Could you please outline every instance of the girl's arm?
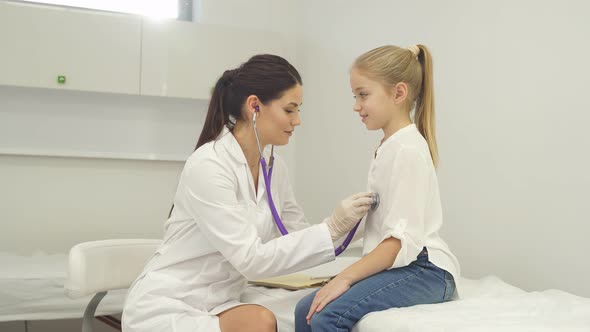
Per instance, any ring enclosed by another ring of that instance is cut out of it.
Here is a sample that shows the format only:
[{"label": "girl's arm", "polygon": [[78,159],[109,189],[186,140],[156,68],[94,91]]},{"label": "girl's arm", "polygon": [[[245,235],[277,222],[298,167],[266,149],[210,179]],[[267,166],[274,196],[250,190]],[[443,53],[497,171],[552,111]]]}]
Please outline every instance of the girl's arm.
[{"label": "girl's arm", "polygon": [[401,242],[398,238],[390,237],[381,242],[375,249],[355,263],[347,268],[333,279],[339,279],[347,284],[352,285],[359,281],[389,268],[393,265],[396,257],[401,248]]},{"label": "girl's arm", "polygon": [[352,285],[361,280],[391,267],[401,247],[401,240],[390,237],[381,242],[375,249],[339,274],[326,285],[319,290],[313,300],[306,318],[308,325],[314,313],[320,311],[329,303],[347,291]]}]

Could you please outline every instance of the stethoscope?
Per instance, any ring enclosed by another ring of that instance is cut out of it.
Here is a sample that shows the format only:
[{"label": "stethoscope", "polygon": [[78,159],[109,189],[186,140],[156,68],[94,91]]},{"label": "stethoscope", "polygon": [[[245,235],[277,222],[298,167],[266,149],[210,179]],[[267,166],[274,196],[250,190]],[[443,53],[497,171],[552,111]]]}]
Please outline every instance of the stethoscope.
[{"label": "stethoscope", "polygon": [[[272,171],[274,162],[274,145],[271,145],[271,156],[270,154],[268,169],[263,153],[258,134],[256,123],[258,108],[258,106],[255,106],[256,111],[253,116],[253,123],[254,131],[260,155],[260,163],[262,167],[262,171],[265,184],[265,187],[271,212],[276,225],[282,235],[287,235],[288,231],[285,227],[277,211],[272,197],[271,188]],[[335,255],[338,256],[345,250],[352,240],[356,231],[362,221],[362,217],[348,234],[342,244],[335,249]],[[372,199],[371,210],[375,210],[379,206],[380,198],[377,193],[372,193]]]}]

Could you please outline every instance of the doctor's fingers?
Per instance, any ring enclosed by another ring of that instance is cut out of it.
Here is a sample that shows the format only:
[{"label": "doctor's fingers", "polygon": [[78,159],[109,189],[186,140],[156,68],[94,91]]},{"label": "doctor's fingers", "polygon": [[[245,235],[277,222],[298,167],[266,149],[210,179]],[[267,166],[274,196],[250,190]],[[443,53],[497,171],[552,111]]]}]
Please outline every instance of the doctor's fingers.
[{"label": "doctor's fingers", "polygon": [[349,198],[354,201],[358,199],[360,199],[366,197],[371,198],[372,194],[371,192],[360,192],[355,194],[354,194],[351,196]]},{"label": "doctor's fingers", "polygon": [[370,210],[370,206],[362,206],[354,208],[354,213],[358,216],[364,216]]},{"label": "doctor's fingers", "polygon": [[355,218],[360,219],[364,217],[368,212],[370,209],[370,207],[364,206],[356,208],[354,208],[354,210]]},{"label": "doctor's fingers", "polygon": [[354,207],[369,206],[373,203],[373,200],[371,196],[367,197],[361,197],[353,201],[352,203]]}]

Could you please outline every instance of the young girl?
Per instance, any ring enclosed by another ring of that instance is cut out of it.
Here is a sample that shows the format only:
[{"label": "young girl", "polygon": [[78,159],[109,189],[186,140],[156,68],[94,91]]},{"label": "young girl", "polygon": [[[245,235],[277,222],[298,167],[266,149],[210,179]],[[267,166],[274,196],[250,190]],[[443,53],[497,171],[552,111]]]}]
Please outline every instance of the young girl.
[{"label": "young girl", "polygon": [[[455,280],[459,279],[459,263],[439,234],[442,223],[442,215],[438,184],[435,169],[438,157],[434,126],[434,109],[431,54],[424,45],[416,45],[408,48],[385,46],[370,51],[357,58],[352,67],[350,81],[355,100],[354,111],[359,113],[361,120],[369,130],[383,130],[384,136],[372,160],[368,182],[369,190],[380,194],[381,204],[375,211],[369,212],[365,222],[363,258],[349,267],[319,290],[305,297],[298,303],[295,313],[295,332],[312,331],[349,331],[367,313],[391,308],[449,301],[456,290]],[[410,111],[416,108],[412,118]]]}]

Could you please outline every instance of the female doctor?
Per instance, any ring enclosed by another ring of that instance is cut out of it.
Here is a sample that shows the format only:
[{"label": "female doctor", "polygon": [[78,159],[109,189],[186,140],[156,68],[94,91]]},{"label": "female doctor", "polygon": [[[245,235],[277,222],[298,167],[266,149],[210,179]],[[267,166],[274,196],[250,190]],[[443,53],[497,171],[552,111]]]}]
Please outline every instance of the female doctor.
[{"label": "female doctor", "polygon": [[334,241],[347,233],[367,212],[372,201],[369,193],[358,193],[340,202],[331,215],[321,223],[310,226],[295,200],[284,162],[277,157],[272,171],[271,194],[276,209],[290,234],[281,236],[273,219],[262,173],[261,152],[268,157],[267,145],[285,145],[300,122],[299,107],[302,102],[302,80],[296,69],[283,58],[272,55],[256,55],[236,69],[225,71],[215,85],[204,126],[195,151],[188,159],[181,174],[174,200],[174,207],[166,224],[163,242],[130,289],[123,312],[123,330],[127,332],[185,331],[189,332],[276,331],[276,319],[272,312],[264,307],[240,302],[240,295],[248,280],[265,278],[291,273],[334,260],[335,254]]}]

